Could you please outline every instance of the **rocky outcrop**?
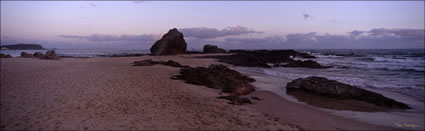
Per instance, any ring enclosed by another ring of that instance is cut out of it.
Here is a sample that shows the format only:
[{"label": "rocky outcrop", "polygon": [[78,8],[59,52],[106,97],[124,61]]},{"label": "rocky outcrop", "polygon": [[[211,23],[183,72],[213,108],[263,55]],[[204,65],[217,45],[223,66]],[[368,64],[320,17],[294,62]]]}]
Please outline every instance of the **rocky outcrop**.
[{"label": "rocky outcrop", "polygon": [[296,56],[298,52],[297,52],[293,50],[258,50],[254,51],[236,50],[231,50],[230,53],[247,54],[249,54],[264,60],[264,62],[269,63],[279,63],[292,61],[292,57]]},{"label": "rocky outcrop", "polygon": [[166,62],[160,61],[154,61],[151,59],[145,59],[147,60],[137,61],[133,62],[133,65],[136,66],[152,66],[158,64],[160,64],[173,67],[183,68],[187,68],[190,66],[185,65],[181,65],[180,63],[170,60]]},{"label": "rocky outcrop", "polygon": [[24,58],[31,58],[32,56],[32,55],[26,52],[21,52],[20,56]]},{"label": "rocky outcrop", "polygon": [[34,44],[17,44],[15,45],[8,45],[0,46],[0,48],[4,49],[17,50],[44,50],[46,49],[41,46],[42,45]]},{"label": "rocky outcrop", "polygon": [[220,48],[216,47],[218,46],[212,45],[208,45],[208,44],[203,47],[203,52],[206,53],[226,53],[226,51],[224,49]]},{"label": "rocky outcrop", "polygon": [[35,52],[33,55],[33,57],[41,58],[44,57],[44,54],[40,52]]},{"label": "rocky outcrop", "polygon": [[8,54],[0,54],[0,58],[12,58],[12,56]]},{"label": "rocky outcrop", "polygon": [[42,58],[41,56],[41,59],[54,60],[56,60],[60,58],[57,56],[55,51],[53,50],[49,50],[49,52],[48,50]]},{"label": "rocky outcrop", "polygon": [[255,80],[239,73],[239,72],[230,69],[223,65],[211,65],[207,68],[203,67],[199,67],[193,68],[192,67],[180,69],[180,75],[173,76],[173,79],[180,79],[185,81],[186,83],[199,85],[203,85],[209,88],[219,89],[223,92],[227,93],[231,93],[236,96],[245,95],[251,92],[255,91],[254,87],[248,83],[256,81]]},{"label": "rocky outcrop", "polygon": [[319,68],[317,69],[331,68],[327,66],[323,66],[316,62],[311,60],[301,61],[303,60],[295,60],[293,61],[292,61],[288,63],[283,65],[279,65],[279,64],[273,66],[291,67],[296,67],[311,68]]},{"label": "rocky outcrop", "polygon": [[397,109],[411,109],[408,105],[383,96],[383,95],[376,93],[360,88],[346,84],[333,80],[328,80],[327,78],[319,77],[311,76],[313,77],[301,78],[297,79],[287,84],[286,90],[290,96],[292,92],[296,92],[298,91],[310,93],[316,95],[332,98],[344,100],[348,99],[352,99],[362,101],[373,104],[383,107]]},{"label": "rocky outcrop", "polygon": [[231,55],[212,56],[208,56],[198,57],[199,58],[211,58],[218,59],[218,61],[230,64],[237,66],[252,67],[258,67],[271,68],[271,66],[267,64],[270,63],[277,63],[294,61],[290,58],[298,53],[292,50],[271,50],[273,51],[265,50],[250,51],[240,50],[232,50],[228,52],[231,53],[235,53]]},{"label": "rocky outcrop", "polygon": [[173,55],[184,54],[186,50],[187,46],[187,45],[184,39],[183,33],[179,32],[176,28],[172,28],[174,29],[169,30],[169,32],[164,35],[160,40],[156,41],[152,47],[150,48],[151,54],[151,55],[155,56],[162,55]]}]

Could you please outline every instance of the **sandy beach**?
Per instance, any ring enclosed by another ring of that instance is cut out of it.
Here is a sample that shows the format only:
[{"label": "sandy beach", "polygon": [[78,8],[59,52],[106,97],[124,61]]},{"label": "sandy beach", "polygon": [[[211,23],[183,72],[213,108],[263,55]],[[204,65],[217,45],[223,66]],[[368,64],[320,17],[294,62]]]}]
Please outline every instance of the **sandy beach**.
[{"label": "sandy beach", "polygon": [[[18,129],[45,130],[189,130],[193,129],[212,130],[338,130],[398,130],[395,128],[379,126],[341,117],[303,105],[289,101],[267,91],[257,91],[249,95],[260,97],[260,101],[253,100],[253,104],[247,105],[229,105],[226,100],[215,98],[224,95],[217,90],[195,85],[187,84],[179,80],[169,79],[174,75],[179,74],[179,68],[160,65],[139,67],[130,65],[135,61],[147,59],[160,60],[173,60],[184,65],[207,67],[211,64],[223,64],[212,59],[192,58],[199,55],[179,55],[177,56],[151,56],[108,58],[64,58],[57,60],[42,60],[34,58],[17,58],[1,59],[1,129],[12,130]],[[277,85],[272,83],[257,83],[252,84],[259,89],[263,86]],[[224,64],[234,69],[236,67]],[[258,76],[253,79],[262,79]]]}]

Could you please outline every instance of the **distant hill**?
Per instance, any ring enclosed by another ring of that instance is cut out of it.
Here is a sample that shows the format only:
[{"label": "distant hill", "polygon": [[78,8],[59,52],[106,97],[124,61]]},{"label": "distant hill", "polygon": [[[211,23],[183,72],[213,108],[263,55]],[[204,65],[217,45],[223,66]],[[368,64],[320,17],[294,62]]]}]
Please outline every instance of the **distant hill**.
[{"label": "distant hill", "polygon": [[1,49],[5,49],[18,50],[44,50],[46,49],[41,46],[42,45],[36,44],[17,44],[15,45],[8,45],[0,46]]}]

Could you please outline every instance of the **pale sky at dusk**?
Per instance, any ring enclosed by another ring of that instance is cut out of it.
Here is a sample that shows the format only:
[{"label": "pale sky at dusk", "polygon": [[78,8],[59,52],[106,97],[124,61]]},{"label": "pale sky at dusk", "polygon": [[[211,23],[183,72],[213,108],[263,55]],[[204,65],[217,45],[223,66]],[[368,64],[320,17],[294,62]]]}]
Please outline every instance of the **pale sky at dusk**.
[{"label": "pale sky at dusk", "polygon": [[19,2],[7,1],[1,1],[1,44],[34,43],[50,48],[142,48],[149,49],[152,44],[171,28],[177,28],[184,34],[189,49],[195,48],[199,49],[205,44],[211,44],[230,49],[246,49],[319,48],[424,48],[424,1],[411,1],[407,2],[395,1],[382,1],[378,2],[362,1],[355,2],[341,1],[312,2],[306,1],[299,2],[291,1],[270,1],[266,2],[254,1],[235,1],[231,2],[217,1],[188,1],[184,2],[172,1],[152,1],[140,2],[124,1],[120,2],[112,1],[23,1]]}]

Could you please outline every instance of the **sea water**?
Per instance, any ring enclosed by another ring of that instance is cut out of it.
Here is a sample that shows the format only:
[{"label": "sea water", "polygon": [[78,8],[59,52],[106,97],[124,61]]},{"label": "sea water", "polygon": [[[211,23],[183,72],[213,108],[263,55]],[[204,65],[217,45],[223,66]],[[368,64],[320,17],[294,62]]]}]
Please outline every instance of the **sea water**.
[{"label": "sea water", "polygon": [[[379,93],[387,97],[406,103],[413,109],[405,111],[387,112],[363,112],[343,111],[327,110],[341,116],[359,120],[374,124],[395,127],[401,127],[405,129],[409,129],[424,130],[424,122],[425,82],[425,51],[421,49],[374,50],[370,49],[356,50],[351,49],[331,50],[320,49],[322,50],[296,50],[302,52],[307,52],[317,57],[314,61],[326,66],[332,66],[331,68],[323,69],[298,68],[276,67],[266,69],[264,68],[259,68],[263,73],[272,77],[276,77],[291,80],[313,76],[319,76],[334,80],[362,88]],[[411,125],[416,126],[415,128],[402,127],[406,125]]]},{"label": "sea water", "polygon": [[420,102],[425,102],[424,94],[425,84],[425,55],[424,50],[420,49],[400,50],[373,50],[369,49],[359,50],[349,50],[297,50],[303,52],[308,52],[319,58],[313,59],[324,66],[332,66],[332,68],[324,69],[288,68],[280,67],[263,70],[268,75],[280,77],[292,80],[299,78],[304,78],[310,76],[319,76],[338,81],[363,88],[371,88],[389,91],[409,96],[413,99]]}]

